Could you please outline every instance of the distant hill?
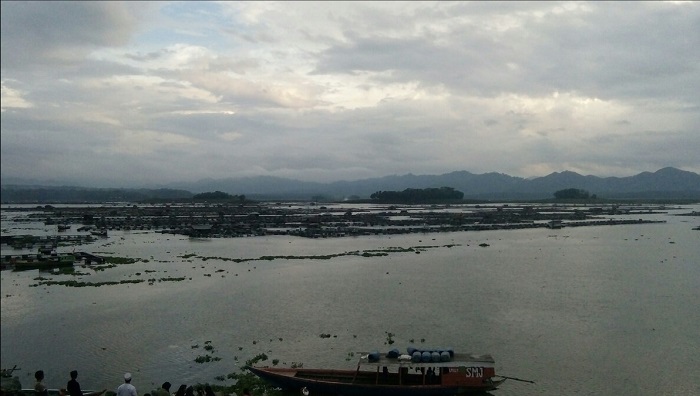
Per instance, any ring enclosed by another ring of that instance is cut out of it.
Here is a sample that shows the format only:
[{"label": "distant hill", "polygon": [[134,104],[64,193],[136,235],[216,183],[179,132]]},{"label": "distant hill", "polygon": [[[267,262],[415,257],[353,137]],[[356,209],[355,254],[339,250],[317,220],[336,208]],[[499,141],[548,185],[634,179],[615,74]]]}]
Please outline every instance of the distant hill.
[{"label": "distant hill", "polygon": [[[2,202],[59,202],[86,202],[102,196],[113,198],[122,196],[124,201],[135,201],[147,199],[187,199],[198,193],[218,191],[260,200],[340,200],[350,197],[365,199],[377,191],[400,191],[410,188],[418,189],[448,187],[464,193],[464,199],[493,200],[520,200],[552,198],[555,191],[570,188],[583,189],[601,198],[616,199],[690,199],[700,201],[700,174],[669,167],[653,172],[645,172],[629,177],[610,177],[584,176],[571,171],[558,172],[542,177],[527,179],[496,173],[475,174],[465,171],[459,171],[438,175],[396,175],[352,181],[340,181],[328,183],[317,183],[267,176],[220,179],[205,179],[190,183],[172,183],[161,189],[89,189],[74,187],[32,187],[15,185],[2,187]],[[80,199],[89,195],[90,199]]]},{"label": "distant hill", "polygon": [[570,171],[558,172],[542,177],[527,179],[496,173],[475,174],[465,171],[458,171],[440,175],[396,175],[352,181],[342,181],[327,183],[313,183],[273,177],[252,177],[236,179],[212,179],[202,180],[195,183],[179,183],[168,186],[199,192],[220,190],[233,194],[244,194],[250,198],[281,199],[300,198],[309,200],[313,196],[322,196],[337,200],[353,196],[366,199],[373,193],[379,191],[399,191],[409,188],[436,188],[447,186],[464,193],[464,199],[505,200],[530,199],[543,199],[552,198],[555,191],[567,188],[583,189],[602,198],[639,199],[670,199],[674,197],[681,199],[700,199],[700,175],[690,172],[668,167],[652,173],[645,172],[629,177],[610,177],[584,176]]}]

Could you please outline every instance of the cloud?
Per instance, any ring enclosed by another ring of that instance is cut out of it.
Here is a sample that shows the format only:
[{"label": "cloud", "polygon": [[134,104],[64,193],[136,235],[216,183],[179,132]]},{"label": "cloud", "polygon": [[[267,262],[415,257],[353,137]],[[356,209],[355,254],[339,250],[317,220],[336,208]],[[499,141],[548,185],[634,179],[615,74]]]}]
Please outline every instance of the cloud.
[{"label": "cloud", "polygon": [[89,50],[104,46],[119,46],[127,43],[135,27],[136,22],[125,3],[111,2],[2,2],[2,69],[24,68],[36,66],[55,66],[79,63]]},{"label": "cloud", "polygon": [[20,108],[29,108],[33,106],[30,102],[24,99],[21,92],[6,85],[6,81],[2,79],[1,88],[1,100],[0,100],[2,112],[6,111],[7,109]]},{"label": "cloud", "polygon": [[[533,176],[567,169],[602,175],[627,175],[671,165],[697,172],[700,113],[700,5],[696,3],[408,2],[158,2],[152,3],[2,2],[2,176],[128,183],[132,179],[147,183],[260,174],[326,181],[411,173],[442,173],[459,170]],[[80,158],[66,162],[67,155]]]}]

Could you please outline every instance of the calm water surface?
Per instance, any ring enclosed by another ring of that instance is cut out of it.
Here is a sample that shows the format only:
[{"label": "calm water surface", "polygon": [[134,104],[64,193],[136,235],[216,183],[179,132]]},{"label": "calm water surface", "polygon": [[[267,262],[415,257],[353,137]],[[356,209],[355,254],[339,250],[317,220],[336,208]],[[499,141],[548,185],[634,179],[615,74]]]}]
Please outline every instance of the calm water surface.
[{"label": "calm water surface", "polygon": [[[244,361],[263,351],[286,366],[298,361],[308,367],[353,368],[350,352],[407,347],[450,347],[460,351],[493,354],[497,373],[534,380],[536,385],[509,381],[493,395],[699,395],[700,387],[700,232],[691,230],[700,224],[699,218],[672,216],[700,209],[697,204],[668,214],[645,215],[641,218],[668,220],[663,224],[425,234],[397,236],[331,239],[276,237],[201,240],[144,232],[112,232],[109,238],[77,249],[149,260],[98,272],[80,268],[84,276],[54,275],[36,272],[2,272],[1,367],[21,366],[20,379],[25,387],[32,387],[34,370],[44,369],[49,387],[64,387],[70,370],[78,369],[83,388],[117,388],[125,371],[134,373],[134,383],[142,394],[169,380],[172,384],[204,382],[219,383],[214,377],[237,371]],[[218,259],[182,258],[186,254],[232,258],[256,258],[267,255],[316,256],[364,250],[426,246],[420,253],[393,253],[383,257],[342,256],[330,259],[281,259],[236,263]],[[73,288],[62,286],[30,287],[39,275],[56,280],[108,281],[113,280],[185,277],[184,281]],[[2,228],[18,233],[45,228],[42,223],[10,225],[4,220]],[[208,353],[221,361],[197,364],[194,358]],[[395,344],[386,346],[388,332],[393,333]],[[215,351],[203,350],[208,341]]]}]

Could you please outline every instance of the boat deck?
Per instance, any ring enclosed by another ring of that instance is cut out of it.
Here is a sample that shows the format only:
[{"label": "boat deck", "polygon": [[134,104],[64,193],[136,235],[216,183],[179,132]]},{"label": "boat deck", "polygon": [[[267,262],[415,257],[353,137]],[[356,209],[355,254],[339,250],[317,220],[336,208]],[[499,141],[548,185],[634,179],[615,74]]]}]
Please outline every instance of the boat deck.
[{"label": "boat deck", "polygon": [[302,378],[317,381],[343,383],[349,384],[364,385],[440,385],[439,377],[425,376],[425,384],[422,373],[415,374],[411,373],[400,375],[397,373],[381,373],[363,371],[357,372],[335,372],[303,371],[295,374],[295,378]]}]

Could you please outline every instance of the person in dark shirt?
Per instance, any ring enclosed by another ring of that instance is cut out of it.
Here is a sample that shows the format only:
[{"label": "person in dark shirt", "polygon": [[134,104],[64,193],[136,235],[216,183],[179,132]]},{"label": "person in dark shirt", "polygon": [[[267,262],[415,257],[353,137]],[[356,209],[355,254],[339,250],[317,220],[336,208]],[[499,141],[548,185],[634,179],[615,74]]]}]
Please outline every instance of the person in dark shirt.
[{"label": "person in dark shirt", "polygon": [[70,372],[71,380],[67,384],[66,388],[69,396],[99,396],[106,392],[106,389],[86,394],[83,393],[77,380],[78,373],[76,369]]},{"label": "person in dark shirt", "polygon": [[46,386],[44,385],[42,381],[44,380],[44,374],[43,370],[38,370],[35,374],[36,383],[35,386],[35,396],[48,396],[48,390]]}]

